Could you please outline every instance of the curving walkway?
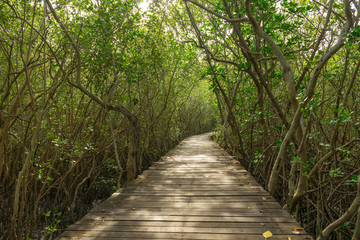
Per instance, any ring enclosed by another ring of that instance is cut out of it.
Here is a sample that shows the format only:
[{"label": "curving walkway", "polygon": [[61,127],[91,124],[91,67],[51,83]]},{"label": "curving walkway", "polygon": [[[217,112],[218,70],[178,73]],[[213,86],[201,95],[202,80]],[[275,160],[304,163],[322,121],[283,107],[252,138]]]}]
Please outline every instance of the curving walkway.
[{"label": "curving walkway", "polygon": [[263,232],[270,231],[273,235],[270,240],[277,239],[291,240],[304,239],[313,239],[306,232],[299,230],[296,235],[292,232],[294,227],[299,227],[295,220],[263,189],[245,169],[238,165],[235,159],[226,153],[214,142],[210,140],[210,133],[187,138],[149,169],[132,182],[92,210],[83,218],[70,227],[58,238],[59,240],[122,239],[218,239],[250,240],[264,239]]}]

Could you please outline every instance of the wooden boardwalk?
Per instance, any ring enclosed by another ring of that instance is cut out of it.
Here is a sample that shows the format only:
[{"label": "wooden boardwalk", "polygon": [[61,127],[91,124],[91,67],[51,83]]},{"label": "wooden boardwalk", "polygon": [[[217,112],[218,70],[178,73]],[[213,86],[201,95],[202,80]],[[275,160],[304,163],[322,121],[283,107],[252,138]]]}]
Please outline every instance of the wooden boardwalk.
[{"label": "wooden boardwalk", "polygon": [[237,163],[235,159],[224,152],[217,144],[210,140],[209,134],[204,134],[187,138],[149,169],[132,182],[92,210],[83,218],[70,227],[60,235],[59,240],[71,239],[85,240],[98,239],[218,239],[225,240],[230,239],[243,240],[264,239],[262,234],[267,231],[271,231],[273,235],[270,239],[296,240],[301,239],[312,239],[305,231],[299,231],[294,235],[293,228],[299,226],[296,222],[261,186],[257,184],[253,177]]}]

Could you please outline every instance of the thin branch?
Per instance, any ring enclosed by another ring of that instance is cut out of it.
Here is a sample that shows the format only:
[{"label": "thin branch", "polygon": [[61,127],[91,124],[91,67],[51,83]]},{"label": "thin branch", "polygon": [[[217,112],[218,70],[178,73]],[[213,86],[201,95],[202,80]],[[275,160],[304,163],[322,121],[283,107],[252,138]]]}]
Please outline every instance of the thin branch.
[{"label": "thin branch", "polygon": [[228,18],[220,14],[213,11],[214,10],[209,9],[206,7],[195,1],[191,0],[185,0],[186,2],[190,2],[204,10],[228,22],[249,22],[249,19],[247,18]]}]

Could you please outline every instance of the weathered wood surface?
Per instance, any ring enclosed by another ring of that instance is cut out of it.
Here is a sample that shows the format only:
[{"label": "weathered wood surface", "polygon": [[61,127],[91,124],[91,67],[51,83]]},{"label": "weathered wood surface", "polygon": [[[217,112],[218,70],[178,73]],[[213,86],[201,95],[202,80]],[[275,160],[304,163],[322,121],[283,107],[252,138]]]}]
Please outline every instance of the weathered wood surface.
[{"label": "weathered wood surface", "polygon": [[59,240],[71,239],[75,240],[110,239],[219,239],[253,240],[265,238],[261,235],[267,231],[271,231],[273,235],[272,239],[296,240],[301,239],[313,239],[305,232],[300,230],[297,234],[293,233],[293,227],[299,227],[295,220],[260,186],[250,174],[237,163],[235,159],[224,152],[217,144],[210,140],[209,134],[187,138],[152,167],[124,188],[115,193],[108,199],[93,209],[83,218],[70,227],[60,235]]}]

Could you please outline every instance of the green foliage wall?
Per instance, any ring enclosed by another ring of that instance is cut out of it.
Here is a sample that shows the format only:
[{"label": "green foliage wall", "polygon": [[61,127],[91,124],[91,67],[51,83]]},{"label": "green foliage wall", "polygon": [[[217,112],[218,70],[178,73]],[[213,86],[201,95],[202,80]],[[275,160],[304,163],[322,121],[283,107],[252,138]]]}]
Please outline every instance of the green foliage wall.
[{"label": "green foliage wall", "polygon": [[[211,130],[215,119],[213,102],[201,76],[204,65],[200,63],[197,49],[187,44],[180,44],[178,33],[166,27],[163,17],[154,9],[146,13],[139,10],[137,1],[58,1],[1,1],[0,6],[0,216],[1,237],[8,239],[51,238],[68,224],[85,214],[97,202],[107,197],[129,179],[129,170],[139,173],[160,157],[186,136]],[[138,126],[134,128],[135,119]]]}]

